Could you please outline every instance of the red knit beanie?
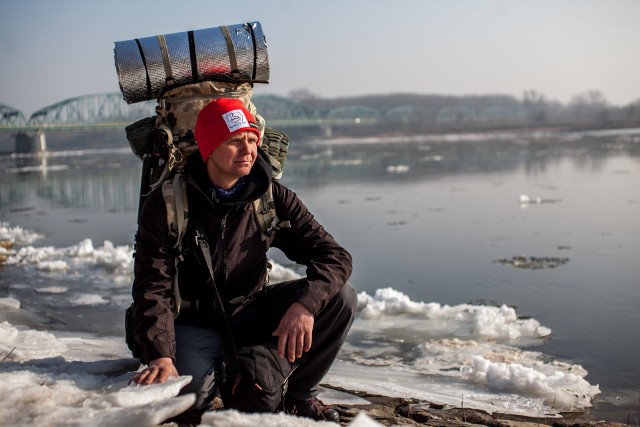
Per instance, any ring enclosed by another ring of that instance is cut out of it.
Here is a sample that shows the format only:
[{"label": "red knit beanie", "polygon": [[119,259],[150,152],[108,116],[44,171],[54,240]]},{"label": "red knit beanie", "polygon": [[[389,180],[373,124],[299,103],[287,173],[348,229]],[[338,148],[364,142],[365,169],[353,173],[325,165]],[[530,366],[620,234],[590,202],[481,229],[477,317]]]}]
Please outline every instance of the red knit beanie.
[{"label": "red knit beanie", "polygon": [[202,157],[205,162],[211,153],[231,136],[242,131],[253,131],[260,139],[260,133],[255,119],[245,107],[241,100],[232,98],[220,98],[212,101],[203,108],[198,115],[194,134]]}]

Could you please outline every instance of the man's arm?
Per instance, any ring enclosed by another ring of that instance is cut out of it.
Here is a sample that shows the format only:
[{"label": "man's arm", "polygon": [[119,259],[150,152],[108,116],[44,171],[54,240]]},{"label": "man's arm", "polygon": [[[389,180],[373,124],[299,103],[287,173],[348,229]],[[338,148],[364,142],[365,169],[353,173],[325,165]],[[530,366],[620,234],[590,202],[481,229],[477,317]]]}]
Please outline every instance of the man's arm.
[{"label": "man's arm", "polygon": [[135,344],[141,351],[141,357],[142,362],[151,366],[154,361],[166,359],[173,360],[175,356],[175,336],[171,303],[173,296],[172,283],[175,272],[173,246],[167,231],[165,203],[159,190],[153,192],[143,207],[140,218],[136,242],[136,252],[134,266],[134,278],[132,292],[134,303],[134,336]]},{"label": "man's arm", "polygon": [[297,300],[301,303],[315,316],[340,290],[348,280],[352,270],[352,259],[347,250],[340,245],[335,240],[313,216],[295,193],[276,182],[274,186],[274,198],[276,205],[276,211],[281,221],[287,221],[291,222],[291,228],[284,228],[276,232],[273,246],[281,249],[288,258],[298,263],[306,266],[306,280],[308,284],[299,294]]},{"label": "man's arm", "polygon": [[278,344],[279,355],[293,362],[311,348],[314,317],[340,290],[348,280],[352,269],[352,257],[315,219],[295,193],[277,183],[274,187],[274,198],[276,202],[276,211],[280,219],[291,222],[291,228],[286,228],[277,232],[273,245],[282,250],[289,259],[307,266],[306,275],[307,286],[302,289],[295,302],[284,315],[273,335],[279,337]]}]

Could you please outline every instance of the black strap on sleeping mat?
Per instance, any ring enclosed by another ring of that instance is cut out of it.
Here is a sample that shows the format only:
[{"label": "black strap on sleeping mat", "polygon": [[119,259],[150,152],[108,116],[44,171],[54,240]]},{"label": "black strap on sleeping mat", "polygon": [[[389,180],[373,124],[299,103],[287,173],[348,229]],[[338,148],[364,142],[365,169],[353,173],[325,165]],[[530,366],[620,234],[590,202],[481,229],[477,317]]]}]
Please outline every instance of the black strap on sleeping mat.
[{"label": "black strap on sleeping mat", "polygon": [[252,24],[249,23],[245,24],[251,36],[253,48],[253,64],[252,77],[252,81],[255,81],[257,73],[257,63],[258,59],[257,44],[255,32],[254,32]]},{"label": "black strap on sleeping mat", "polygon": [[140,42],[139,39],[135,39],[140,55],[142,61],[144,66],[145,71],[146,83],[147,95],[147,99],[152,99],[151,83],[150,79],[149,72],[145,56],[144,51]]},{"label": "black strap on sleeping mat", "polygon": [[192,81],[195,82],[199,81],[198,72],[197,59],[197,55],[195,45],[195,39],[193,31],[188,31],[188,38],[190,57],[192,77]]}]

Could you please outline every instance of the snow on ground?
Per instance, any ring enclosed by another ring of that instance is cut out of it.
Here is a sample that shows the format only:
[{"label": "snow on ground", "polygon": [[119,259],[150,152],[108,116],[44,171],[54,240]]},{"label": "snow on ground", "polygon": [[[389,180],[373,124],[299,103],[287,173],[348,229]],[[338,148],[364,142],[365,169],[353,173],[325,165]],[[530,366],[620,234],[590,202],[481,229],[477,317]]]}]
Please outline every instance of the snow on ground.
[{"label": "snow on ground", "polygon": [[[194,394],[178,396],[179,390],[190,381],[190,376],[182,376],[164,383],[149,386],[127,385],[139,365],[138,361],[130,357],[122,342],[118,338],[80,337],[59,337],[47,332],[17,328],[4,321],[0,325],[0,355],[4,358],[0,366],[0,414],[5,425],[20,426],[113,426],[134,425],[140,427],[157,425],[189,408],[195,400]],[[260,424],[264,426],[308,426],[318,424],[312,421],[278,414],[248,415],[228,410],[206,416],[202,425],[246,426]],[[336,403],[363,403],[362,399],[330,391],[324,391],[326,401]],[[351,425],[376,426],[380,424],[364,424],[362,420]]]},{"label": "snow on ground", "polygon": [[[164,384],[147,387],[126,385],[139,364],[131,358],[121,339],[47,332],[21,328],[2,321],[0,328],[0,394],[8,397],[0,402],[0,411],[9,425],[57,426],[62,425],[154,425],[185,410],[193,401],[193,396],[177,396],[179,389],[189,381],[189,377],[181,377]],[[534,417],[554,415],[561,411],[589,407],[591,398],[600,392],[596,386],[591,386],[582,377],[587,373],[576,365],[544,362],[541,354],[495,343],[451,338],[430,340],[417,347],[423,352],[409,362],[388,351],[386,344],[373,342],[370,347],[349,343],[345,346],[344,354],[325,379],[326,384],[393,397],[410,397],[448,405],[483,409],[489,412],[505,412]],[[209,415],[202,420],[205,425],[253,426],[257,416],[264,426],[281,425],[283,415],[247,415],[224,412]],[[327,403],[364,403],[361,399],[324,390],[320,397]],[[365,319],[359,318],[354,326],[355,334],[376,328]],[[4,297],[0,305],[19,311],[19,302]],[[310,425],[308,420],[293,419],[285,425]],[[444,329],[466,329],[457,324]],[[468,320],[461,320],[469,326],[474,323]]]},{"label": "snow on ground", "polygon": [[[526,350],[527,346],[539,343],[552,333],[535,319],[522,319],[512,307],[463,304],[453,306],[413,301],[406,295],[392,288],[378,289],[372,296],[362,292],[358,295],[359,313],[339,359],[324,380],[329,385],[393,397],[416,398],[435,403],[531,416],[557,416],[558,412],[586,410],[600,390],[583,379],[587,373],[580,365],[552,360],[542,353]],[[25,311],[19,300],[10,296],[0,299],[0,396],[0,412],[3,422],[12,425],[56,426],[121,425],[153,426],[183,411],[193,403],[193,396],[178,396],[178,391],[191,379],[183,376],[163,384],[145,387],[127,385],[138,366],[120,337],[100,337],[68,331],[46,332],[13,325],[6,321]],[[33,289],[32,298],[62,298],[70,304],[68,310],[89,306],[107,306],[111,302],[119,306],[127,304],[132,266],[131,248],[106,241],[98,248],[88,239],[66,248],[28,246],[37,238],[37,234],[1,223],[0,238],[21,242],[22,247],[8,250],[7,265],[30,271],[30,277],[48,277],[47,281],[25,279],[8,285],[9,292]],[[315,422],[290,417],[284,422],[285,415],[249,415],[226,411],[205,415],[203,425],[215,426],[274,425],[308,426]],[[364,403],[355,396],[323,389],[320,397],[327,403]],[[274,263],[271,274],[273,283],[300,277],[294,271]],[[351,425],[360,426],[378,425],[367,417],[359,417]],[[65,278],[64,287],[56,283],[56,278]]]}]

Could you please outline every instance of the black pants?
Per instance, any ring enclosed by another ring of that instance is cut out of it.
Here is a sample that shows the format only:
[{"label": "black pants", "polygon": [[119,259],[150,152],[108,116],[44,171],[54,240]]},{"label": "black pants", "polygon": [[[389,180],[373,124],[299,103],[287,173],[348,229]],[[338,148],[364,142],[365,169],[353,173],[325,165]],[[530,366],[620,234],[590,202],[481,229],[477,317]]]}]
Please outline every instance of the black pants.
[{"label": "black pants", "polygon": [[[309,351],[296,363],[297,367],[289,378],[287,397],[298,400],[307,400],[316,396],[319,384],[329,370],[338,354],[354,319],[357,308],[357,296],[352,286],[347,283],[341,290],[315,317],[312,345]],[[198,397],[194,408],[204,408],[215,395],[215,364],[221,356],[223,347],[220,333],[214,330],[176,324],[176,366],[180,375],[193,375],[193,380],[181,393],[195,392]],[[296,299],[300,289],[305,284],[305,280],[295,280],[270,286],[231,320],[237,346],[277,342],[278,338],[272,336],[282,317]]]}]

